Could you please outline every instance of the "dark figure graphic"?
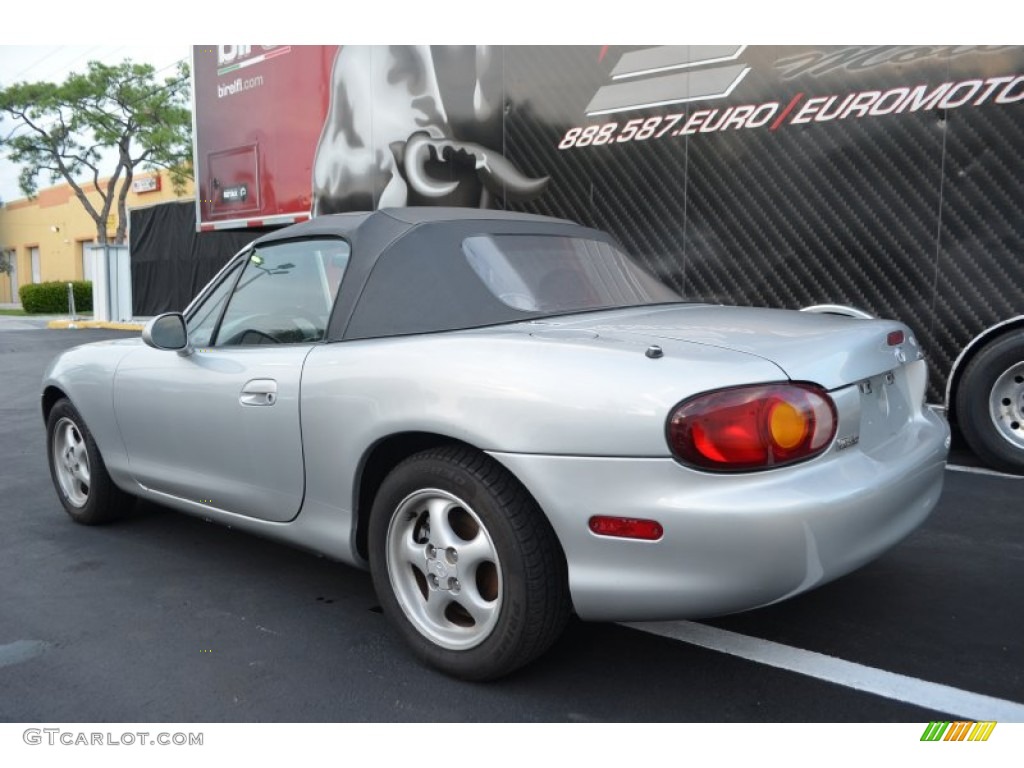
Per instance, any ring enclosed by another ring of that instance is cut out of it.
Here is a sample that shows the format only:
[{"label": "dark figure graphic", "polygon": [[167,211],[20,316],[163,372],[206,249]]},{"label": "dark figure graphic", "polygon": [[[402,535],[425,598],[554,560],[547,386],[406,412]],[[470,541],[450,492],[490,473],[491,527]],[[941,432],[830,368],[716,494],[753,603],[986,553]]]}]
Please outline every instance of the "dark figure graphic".
[{"label": "dark figure graphic", "polygon": [[549,178],[528,179],[502,155],[502,67],[499,49],[485,46],[342,46],[333,66],[331,103],[318,146],[313,173],[313,215],[407,205],[447,205],[490,208],[493,198],[514,203],[531,199],[543,192]]}]

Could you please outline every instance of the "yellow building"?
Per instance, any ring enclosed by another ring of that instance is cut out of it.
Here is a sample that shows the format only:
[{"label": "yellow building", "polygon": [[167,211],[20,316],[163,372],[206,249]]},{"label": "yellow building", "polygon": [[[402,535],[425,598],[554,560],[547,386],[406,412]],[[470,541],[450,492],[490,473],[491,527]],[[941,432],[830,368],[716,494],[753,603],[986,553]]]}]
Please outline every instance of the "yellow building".
[{"label": "yellow building", "polygon": [[[18,287],[27,283],[38,282],[92,279],[83,257],[87,246],[96,242],[96,226],[69,185],[63,184],[39,191],[35,198],[13,200],[0,208],[0,255],[5,255],[16,268],[10,275],[0,274],[0,303],[19,303]],[[176,195],[168,173],[154,171],[135,176],[126,201],[128,209],[194,196],[194,187],[190,182],[182,195]],[[107,221],[108,237],[112,240],[116,230],[116,212]],[[101,208],[100,196],[93,190],[88,195],[96,209]],[[87,192],[92,186],[83,184]]]}]

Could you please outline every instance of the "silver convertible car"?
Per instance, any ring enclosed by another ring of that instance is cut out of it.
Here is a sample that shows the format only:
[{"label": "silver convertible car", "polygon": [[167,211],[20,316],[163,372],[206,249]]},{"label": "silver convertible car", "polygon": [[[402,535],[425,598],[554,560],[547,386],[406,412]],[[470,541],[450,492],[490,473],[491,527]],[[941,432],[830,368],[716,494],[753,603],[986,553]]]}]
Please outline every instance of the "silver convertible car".
[{"label": "silver convertible car", "polygon": [[431,208],[326,216],[263,236],[231,260],[185,311],[150,320],[141,337],[79,346],[56,357],[44,375],[42,401],[53,481],[66,511],[80,524],[104,523],[128,508],[135,496],[368,568],[385,612],[419,657],[454,676],[480,680],[504,675],[535,658],[555,641],[572,611],[584,620],[650,620],[704,617],[763,606],[806,591],[863,565],[901,540],[927,517],[940,495],[950,434],[944,421],[923,406],[927,368],[910,329],[894,321],[687,303],[601,232],[558,219],[491,211]]}]

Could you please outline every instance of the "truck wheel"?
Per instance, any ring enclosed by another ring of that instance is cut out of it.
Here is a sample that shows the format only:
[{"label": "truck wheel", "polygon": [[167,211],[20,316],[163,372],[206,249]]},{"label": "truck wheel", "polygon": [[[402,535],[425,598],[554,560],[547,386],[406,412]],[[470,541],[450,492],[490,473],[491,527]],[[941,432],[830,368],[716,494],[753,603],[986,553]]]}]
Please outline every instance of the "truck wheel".
[{"label": "truck wheel", "polygon": [[469,448],[452,446],[418,453],[400,464],[385,478],[372,507],[369,532],[370,567],[375,588],[385,613],[417,655],[427,663],[451,675],[468,680],[486,680],[505,675],[541,655],[560,635],[570,611],[565,560],[552,528],[531,496],[506,470],[486,456]]},{"label": "truck wheel", "polygon": [[990,466],[1010,472],[1024,474],[1024,333],[1016,332],[998,338],[984,347],[967,367],[957,393],[956,404],[958,425],[965,439],[974,452]]},{"label": "truck wheel", "polygon": [[49,466],[54,486],[66,511],[75,522],[92,525],[108,522],[128,511],[134,504],[134,497],[120,490],[109,477],[97,446],[83,419],[68,399],[64,398],[56,402],[50,412],[47,424]]}]

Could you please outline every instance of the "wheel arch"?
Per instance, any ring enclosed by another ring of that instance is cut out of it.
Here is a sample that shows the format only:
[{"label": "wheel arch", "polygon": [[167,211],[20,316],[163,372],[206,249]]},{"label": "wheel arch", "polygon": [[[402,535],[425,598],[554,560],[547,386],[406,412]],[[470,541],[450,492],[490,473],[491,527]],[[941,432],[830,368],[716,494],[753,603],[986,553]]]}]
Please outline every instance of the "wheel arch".
[{"label": "wheel arch", "polygon": [[58,401],[63,398],[68,398],[68,396],[63,390],[52,384],[45,387],[42,395],[41,402],[42,414],[44,425],[48,421],[51,410]]},{"label": "wheel arch", "polygon": [[387,474],[408,457],[425,450],[450,445],[463,446],[475,450],[480,450],[467,442],[443,434],[420,431],[410,431],[392,434],[378,440],[366,450],[359,464],[353,490],[354,513],[353,518],[355,524],[354,537],[356,552],[364,561],[368,559],[368,533],[370,513],[378,490]]},{"label": "wheel arch", "polygon": [[801,308],[799,311],[808,313],[821,314],[828,314],[844,316],[856,319],[877,319],[876,316],[867,311],[854,306],[838,304],[818,304]]},{"label": "wheel arch", "polygon": [[963,348],[951,367],[947,380],[944,403],[948,418],[951,422],[956,423],[956,404],[957,394],[964,373],[972,361],[987,345],[1004,336],[1015,333],[1024,333],[1024,315],[1019,315],[991,326],[977,335]]}]

